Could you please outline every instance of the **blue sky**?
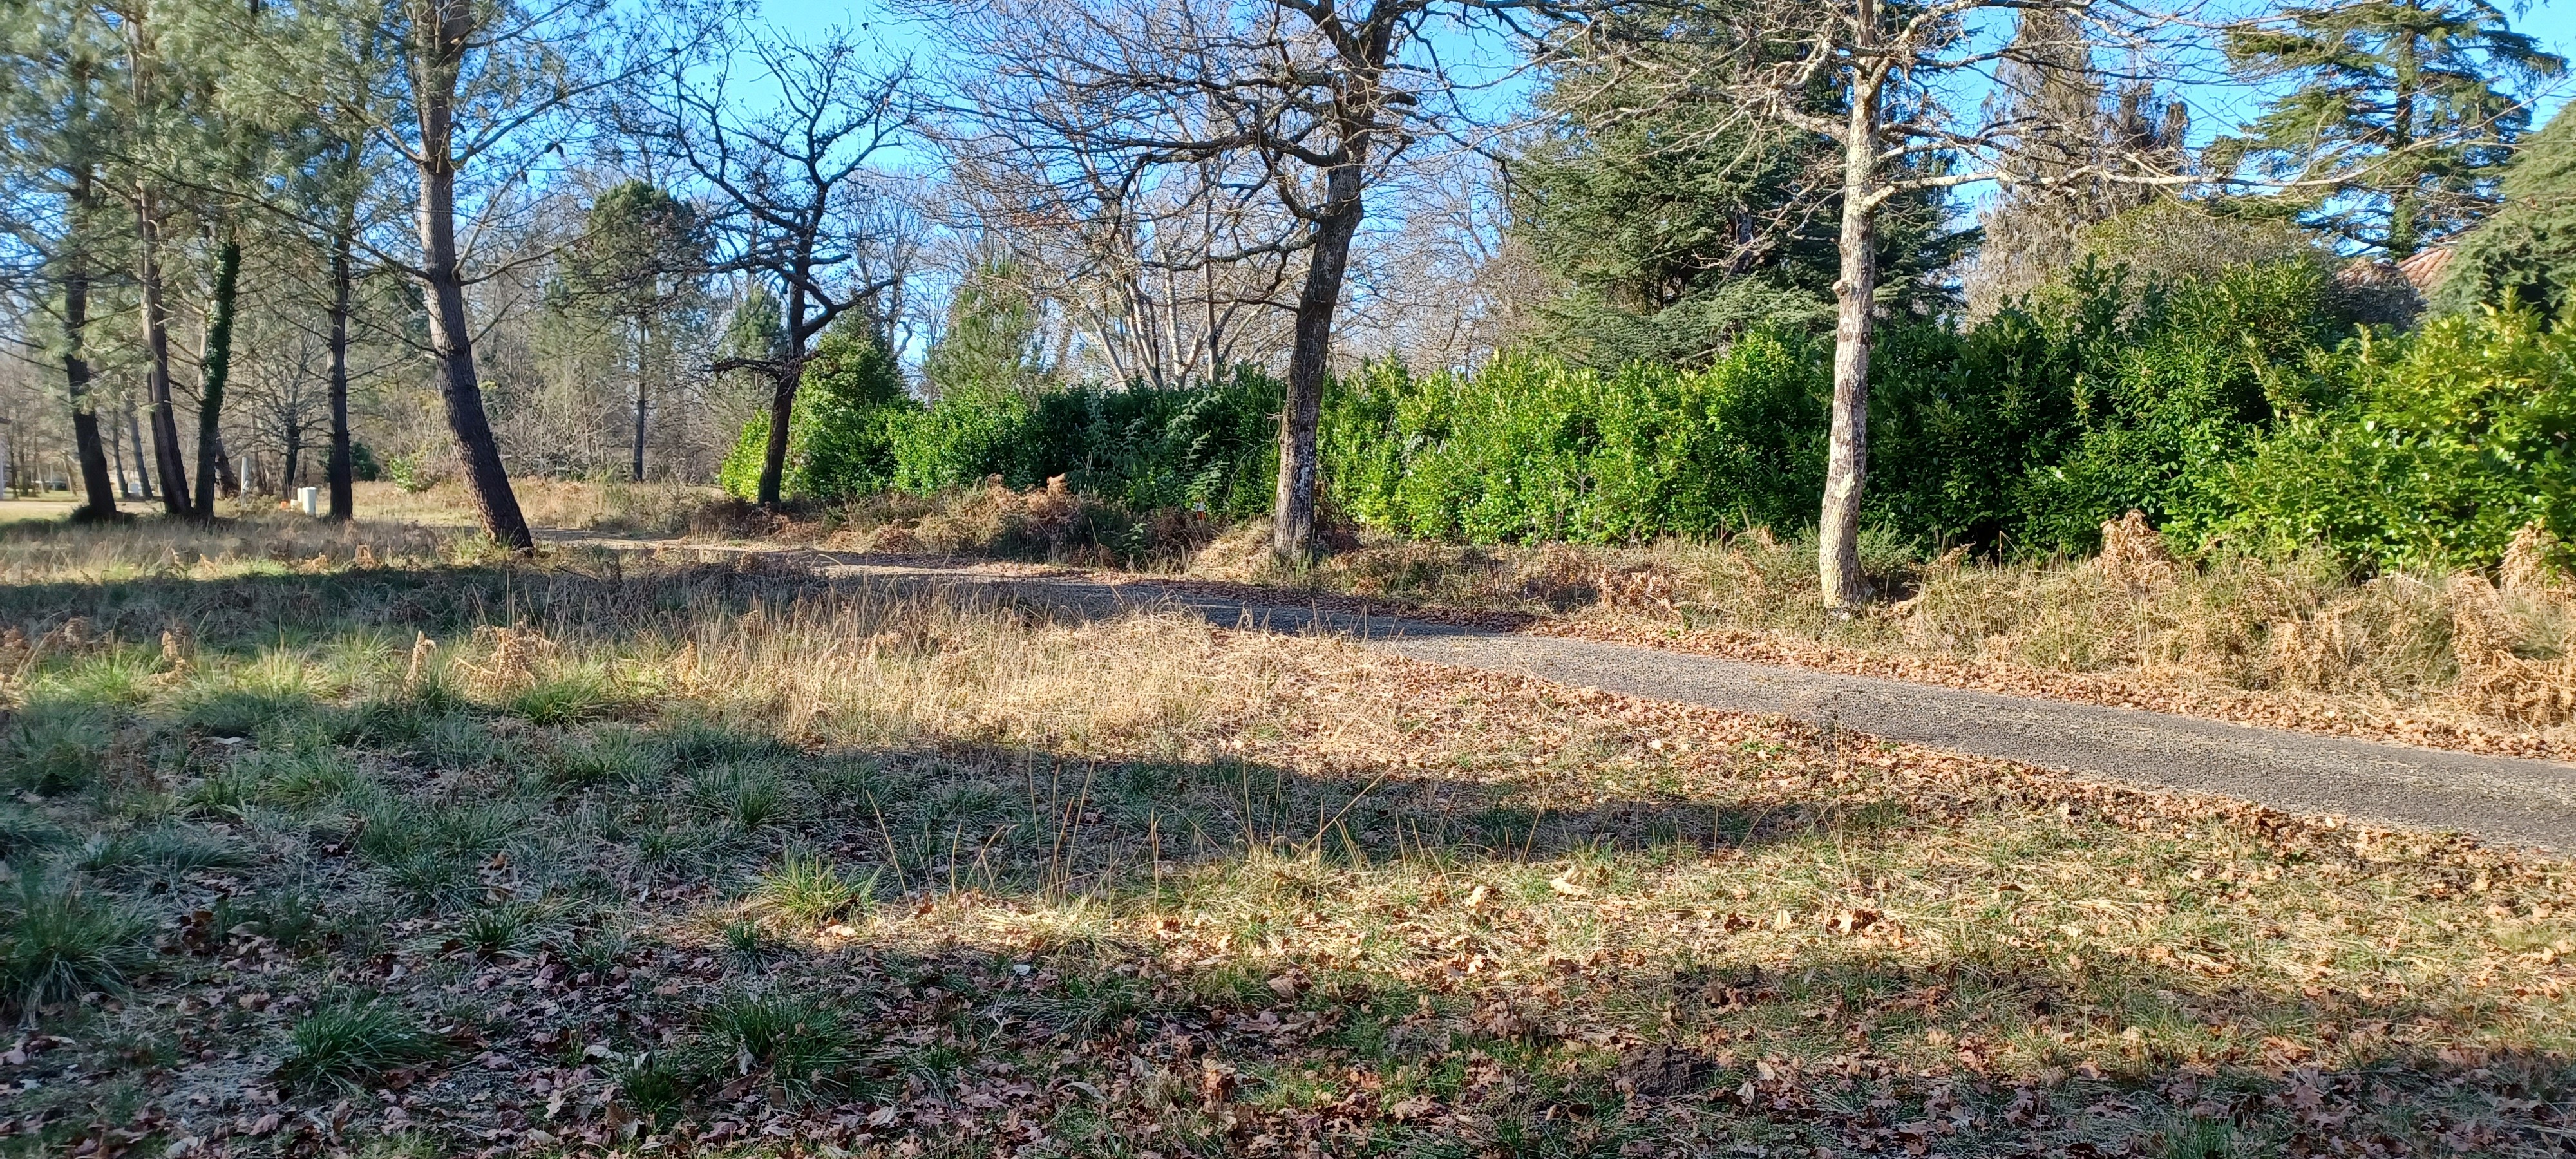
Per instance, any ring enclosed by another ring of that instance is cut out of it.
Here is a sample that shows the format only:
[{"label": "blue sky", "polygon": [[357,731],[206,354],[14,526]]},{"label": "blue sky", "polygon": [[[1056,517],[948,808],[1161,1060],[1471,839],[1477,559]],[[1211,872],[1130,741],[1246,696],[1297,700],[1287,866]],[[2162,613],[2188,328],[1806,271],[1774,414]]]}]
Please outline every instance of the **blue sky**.
[{"label": "blue sky", "polygon": [[[923,47],[919,34],[906,28],[904,20],[871,3],[801,2],[797,0],[763,0],[761,11],[767,22],[785,31],[807,33],[838,25],[853,27],[864,25],[893,52],[901,53]],[[2576,59],[2576,0],[2540,0],[2519,11],[2513,20],[2517,28],[2531,34],[2557,54]],[[2576,78],[2556,85],[2556,91],[2542,95],[2539,102],[2542,121],[2576,92]],[[2206,101],[2210,111],[2237,112],[2238,101],[2219,99]],[[2233,126],[2221,124],[2202,124],[2203,131],[2222,131]],[[2504,0],[2508,12],[2514,12],[2512,0]],[[1459,54],[1447,54],[1454,61]]]}]

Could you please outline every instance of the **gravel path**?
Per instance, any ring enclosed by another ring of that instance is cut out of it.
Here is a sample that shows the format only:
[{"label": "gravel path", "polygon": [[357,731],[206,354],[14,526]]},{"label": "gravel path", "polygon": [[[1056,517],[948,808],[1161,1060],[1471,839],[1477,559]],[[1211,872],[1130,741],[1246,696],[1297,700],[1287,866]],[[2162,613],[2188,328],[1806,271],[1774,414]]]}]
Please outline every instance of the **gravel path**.
[{"label": "gravel path", "polygon": [[[894,557],[816,552],[827,574],[879,579],[890,583],[972,587],[1094,615],[1157,606],[1187,608],[1222,626],[1353,635],[1392,653],[1434,663],[1532,676],[1569,685],[1730,710],[1793,717],[1886,739],[2141,785],[2227,795],[2290,811],[2473,835],[2497,843],[2576,853],[2576,766],[2315,735],[2131,709],[2095,706],[1744,662],[1649,648],[1502,632],[1253,601],[1200,588],[1141,581],[1112,583],[1082,575],[1009,575],[969,565],[944,566]],[[565,535],[551,538],[615,548],[672,548],[680,545]]]}]

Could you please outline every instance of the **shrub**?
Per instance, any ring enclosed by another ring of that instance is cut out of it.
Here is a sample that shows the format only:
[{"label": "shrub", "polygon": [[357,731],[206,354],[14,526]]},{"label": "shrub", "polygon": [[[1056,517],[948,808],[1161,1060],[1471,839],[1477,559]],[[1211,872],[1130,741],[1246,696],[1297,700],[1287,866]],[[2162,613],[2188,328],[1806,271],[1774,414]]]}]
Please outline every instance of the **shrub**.
[{"label": "shrub", "polygon": [[2254,546],[2282,547],[2321,542],[2351,558],[2383,566],[2492,566],[2521,527],[2535,522],[2563,539],[2576,532],[2576,398],[2576,337],[2548,331],[2532,308],[2437,317],[2409,338],[2359,340],[2325,362],[2320,374],[2344,384],[2349,397],[2315,414],[2292,416],[2228,477],[2235,506],[2223,529]]},{"label": "shrub", "polygon": [[[788,451],[781,479],[781,494],[835,498],[883,489],[893,481],[895,433],[905,418],[921,411],[905,392],[900,365],[881,339],[863,332],[837,327],[819,342],[805,366],[790,419]],[[719,485],[739,499],[756,499],[758,480],[766,455],[770,418],[765,412],[749,421],[719,471]]]},{"label": "shrub", "polygon": [[1506,356],[1472,375],[1451,373],[1415,378],[1398,365],[1376,364],[1338,383],[1329,401],[1324,442],[1332,502],[1360,523],[1418,536],[1456,536],[1479,542],[1558,538],[1592,542],[1626,541],[1666,534],[1708,535],[1751,526],[1810,518],[1821,488],[1823,419],[1829,386],[1819,345],[1794,333],[1766,332],[1744,339],[1705,371],[1634,364],[1612,375],[1529,354]]}]

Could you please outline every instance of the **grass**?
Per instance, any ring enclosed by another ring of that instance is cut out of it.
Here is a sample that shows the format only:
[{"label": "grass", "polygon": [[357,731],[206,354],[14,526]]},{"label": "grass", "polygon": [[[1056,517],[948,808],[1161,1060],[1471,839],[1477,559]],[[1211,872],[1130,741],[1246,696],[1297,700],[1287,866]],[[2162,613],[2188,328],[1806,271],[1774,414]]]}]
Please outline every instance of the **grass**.
[{"label": "grass", "polygon": [[[2576,882],[2564,861],[2208,800],[2133,792],[1851,736],[1809,721],[1746,718],[1411,664],[1331,640],[1221,631],[1182,616],[1091,619],[809,574],[768,561],[492,559],[436,530],[252,520],[221,529],[26,530],[0,534],[0,630],[56,642],[5,669],[0,711],[65,730],[84,757],[47,792],[16,783],[1,813],[10,1016],[33,1022],[0,1155],[68,1154],[107,1125],[245,1154],[677,1149],[700,1153],[1102,1154],[2083,1154],[2550,1154],[2576,1091]],[[560,680],[589,689],[578,712],[535,707],[525,697]],[[205,707],[231,695],[264,697],[259,712],[220,716]]]},{"label": "grass", "polygon": [[324,1006],[296,1020],[287,1030],[284,1054],[275,1071],[278,1078],[290,1084],[317,1091],[361,1087],[399,1068],[433,1063],[448,1053],[445,1043],[422,1027],[410,1014],[378,1002],[346,1001]]},{"label": "grass", "polygon": [[152,959],[149,922],[117,900],[98,897],[73,886],[49,889],[31,877],[20,879],[12,895],[0,903],[0,1010],[32,1017],[48,1005],[71,1002],[91,993],[121,994]]},{"label": "grass", "polygon": [[[1508,625],[1749,658],[2455,747],[2568,758],[2576,755],[2576,585],[2515,575],[2500,593],[2491,578],[2432,573],[2362,574],[2323,552],[2278,559],[2217,548],[2139,570],[2093,559],[1977,560],[1877,534],[1863,536],[1863,564],[1885,597],[1857,617],[1829,614],[1819,597],[1813,537],[1757,530],[1720,542],[1664,542],[1630,546],[1462,545],[1350,531],[1313,567],[1283,568],[1271,558],[1266,525],[1219,528],[1183,521],[1143,549],[1090,532],[1150,525],[1086,498],[982,489],[934,497],[881,496],[822,511],[776,534],[861,550],[1045,560],[1268,588],[1298,600],[1320,594],[1433,609]],[[2483,653],[2472,644],[2484,636],[2503,646]]]}]

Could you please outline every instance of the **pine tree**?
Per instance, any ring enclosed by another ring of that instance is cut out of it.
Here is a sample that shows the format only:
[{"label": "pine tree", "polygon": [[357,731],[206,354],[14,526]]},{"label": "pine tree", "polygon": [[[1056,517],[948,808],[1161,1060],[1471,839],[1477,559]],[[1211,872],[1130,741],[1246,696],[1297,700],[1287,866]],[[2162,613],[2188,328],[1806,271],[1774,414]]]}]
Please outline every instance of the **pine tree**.
[{"label": "pine tree", "polygon": [[632,372],[631,478],[644,479],[647,435],[656,379],[668,377],[675,368],[677,331],[694,325],[705,309],[703,290],[711,241],[698,212],[686,202],[649,183],[629,179],[595,197],[581,238],[567,258],[565,282],[572,309],[594,315],[610,329]]},{"label": "pine tree", "polygon": [[1039,330],[1036,303],[1020,282],[1018,268],[1006,258],[979,262],[960,283],[951,299],[943,332],[924,357],[923,376],[933,390],[942,393],[977,387],[1021,391],[1035,384],[1044,374],[1038,348]]},{"label": "pine tree", "polygon": [[[1512,228],[1540,265],[1571,291],[1543,309],[1542,342],[1573,358],[1599,364],[1702,361],[1745,330],[1771,323],[1830,326],[1832,286],[1839,275],[1835,228],[1839,199],[1813,179],[1835,150],[1830,140],[1789,126],[1751,123],[1717,101],[1663,101],[1644,70],[1578,56],[1558,69],[1540,103],[1550,117],[1544,131],[1508,167]],[[1939,194],[1912,194],[1888,205],[1878,240],[1889,304],[1901,310],[1930,309],[1941,293],[1927,275],[1954,260],[1965,237],[1946,227]],[[1655,55],[1715,70],[1727,47],[1712,30],[1684,28],[1666,34]]]},{"label": "pine tree", "polygon": [[2502,305],[2509,298],[2538,308],[2547,322],[2562,323],[2576,304],[2576,109],[2560,111],[2542,130],[2526,139],[2501,181],[2501,207],[2484,225],[2463,239],[2433,297],[2436,308],[2457,311],[2480,305]]},{"label": "pine tree", "polygon": [[2495,184],[2516,140],[2529,127],[2530,105],[2514,91],[2564,74],[2565,60],[2540,50],[2533,37],[2512,31],[2504,11],[2486,0],[2355,0],[2349,3],[2295,8],[2232,28],[2225,39],[2226,55],[2249,82],[2292,86],[2238,137],[2220,142],[2209,154],[2216,169],[2244,161],[2263,177],[2301,183],[2306,223],[2345,242],[2400,259],[2453,236],[2481,219],[2494,202]]},{"label": "pine tree", "polygon": [[108,272],[106,254],[112,241],[104,173],[114,134],[110,96],[120,55],[113,31],[90,4],[29,2],[0,9],[0,174],[0,226],[42,288],[47,361],[61,368],[83,486],[85,519],[116,516],[114,484],[98,417],[92,363],[93,288]]},{"label": "pine tree", "polygon": [[2072,266],[2083,229],[2168,195],[2155,186],[2104,180],[2098,174],[2115,168],[2112,158],[2130,158],[2176,173],[2185,169],[2188,111],[2181,102],[2163,99],[2149,83],[2114,84],[2104,77],[2074,15],[2062,9],[2034,8],[2022,11],[2012,54],[2001,63],[1989,115],[2014,136],[2016,146],[2002,167],[2011,179],[1981,213],[1982,238],[1965,288],[1969,313],[1980,317]]}]

